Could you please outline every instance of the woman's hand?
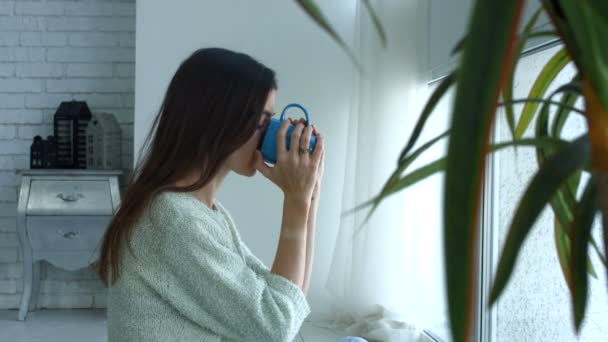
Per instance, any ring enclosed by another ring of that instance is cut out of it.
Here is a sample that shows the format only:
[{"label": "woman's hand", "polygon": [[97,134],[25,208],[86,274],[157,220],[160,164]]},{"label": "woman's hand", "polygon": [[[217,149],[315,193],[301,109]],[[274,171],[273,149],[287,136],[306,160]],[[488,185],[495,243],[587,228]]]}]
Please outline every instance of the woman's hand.
[{"label": "woman's hand", "polygon": [[319,169],[322,168],[322,159],[324,152],[324,145],[323,138],[319,133],[316,137],[317,141],[313,154],[308,153],[308,147],[310,142],[310,138],[314,130],[312,126],[305,127],[304,124],[298,121],[292,134],[290,144],[291,148],[288,152],[286,145],[286,133],[292,121],[286,119],[281,125],[277,133],[277,161],[274,167],[270,167],[264,163],[263,158],[260,151],[256,150],[256,158],[255,162],[256,168],[267,178],[277,185],[283,192],[286,197],[303,200],[309,202],[315,188],[320,180],[319,175]]},{"label": "woman's hand", "polygon": [[[317,180],[314,187],[312,195],[311,200],[319,199],[321,183],[323,177],[324,171],[324,153],[323,153],[319,167],[317,173]],[[291,124],[295,125],[299,123],[305,124],[307,123],[306,119],[302,118],[295,120],[289,118]],[[312,127],[313,129],[312,135],[318,138],[320,134],[313,123]]]},{"label": "woman's hand", "polygon": [[[311,200],[318,200],[320,194],[321,182],[323,177],[324,171],[324,152],[321,157],[321,161],[318,168],[317,173],[317,181],[314,188]],[[312,125],[313,129],[313,133],[317,139],[319,138],[320,134],[314,125]]]}]

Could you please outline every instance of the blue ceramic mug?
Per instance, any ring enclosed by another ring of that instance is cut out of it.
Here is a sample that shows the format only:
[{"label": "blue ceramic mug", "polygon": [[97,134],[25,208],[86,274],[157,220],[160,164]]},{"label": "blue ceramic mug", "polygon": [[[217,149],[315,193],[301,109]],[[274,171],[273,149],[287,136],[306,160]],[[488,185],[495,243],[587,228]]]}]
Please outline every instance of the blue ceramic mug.
[{"label": "blue ceramic mug", "polygon": [[[280,119],[271,119],[262,141],[260,149],[264,160],[269,163],[275,164],[276,160],[277,144],[276,140],[279,127],[284,120],[284,116],[289,108],[299,108],[304,112],[306,119],[306,125],[309,126],[310,122],[309,116],[307,110],[301,104],[293,103],[286,106],[283,110]],[[286,134],[286,144],[287,150],[290,150],[291,135],[296,126],[292,124],[289,127]],[[309,153],[312,153],[316,144],[316,136],[311,135],[309,146]]]}]

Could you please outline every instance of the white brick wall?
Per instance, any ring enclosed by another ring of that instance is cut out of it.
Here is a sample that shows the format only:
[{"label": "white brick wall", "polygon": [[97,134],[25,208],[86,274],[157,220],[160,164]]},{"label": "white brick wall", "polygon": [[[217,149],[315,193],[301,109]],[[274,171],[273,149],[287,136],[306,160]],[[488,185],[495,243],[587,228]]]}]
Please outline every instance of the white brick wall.
[{"label": "white brick wall", "polygon": [[[135,37],[135,0],[0,0],[0,309],[18,308],[23,282],[20,247],[16,230],[16,217],[17,196],[20,179],[15,170],[29,167],[29,149],[33,136],[40,135],[44,137],[53,134],[52,117],[61,101],[75,99],[87,102],[92,110],[115,113],[123,131],[123,166],[128,170],[132,164],[133,131]],[[94,273],[87,269],[68,272],[43,261],[41,269],[41,288],[39,308],[102,308],[106,306],[106,293]]]}]

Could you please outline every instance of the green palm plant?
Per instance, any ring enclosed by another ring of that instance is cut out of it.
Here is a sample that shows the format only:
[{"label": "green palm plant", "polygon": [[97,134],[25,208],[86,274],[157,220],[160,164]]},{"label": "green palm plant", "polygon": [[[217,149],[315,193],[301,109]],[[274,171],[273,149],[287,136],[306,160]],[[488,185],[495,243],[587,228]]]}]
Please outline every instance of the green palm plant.
[{"label": "green palm plant", "polygon": [[[454,71],[442,80],[428,100],[408,141],[398,159],[397,167],[377,196],[353,210],[371,206],[370,215],[385,198],[437,172],[445,171],[444,200],[444,254],[451,333],[454,341],[472,340],[476,305],[476,260],[478,253],[480,202],[486,159],[489,153],[511,146],[530,146],[536,150],[538,170],[522,196],[512,220],[499,262],[488,305],[493,305],[502,293],[510,277],[519,252],[531,228],[543,209],[549,205],[555,215],[554,232],[556,249],[563,274],[571,295],[575,330],[579,330],[584,317],[587,300],[588,274],[596,275],[587,253],[590,244],[607,270],[606,259],[591,234],[592,222],[598,212],[602,214],[603,240],[608,251],[608,49],[603,41],[608,35],[608,3],[604,0],[541,0],[542,8],[534,15],[521,34],[517,34],[525,0],[498,1],[476,0],[465,37],[455,48],[460,60]],[[513,99],[513,81],[515,69],[526,41],[537,36],[556,36],[564,47],[544,66],[526,99]],[[425,123],[439,101],[452,86],[456,88],[449,130],[414,149]],[[313,1],[295,0],[309,16],[339,43],[361,69],[354,56]],[[415,170],[409,168],[413,161],[436,142],[448,138],[447,156]],[[503,106],[513,141],[492,145],[490,134],[499,106]],[[571,113],[582,115],[588,123],[588,132],[570,142],[561,137],[562,127]],[[576,67],[576,76],[551,94],[546,92],[559,73],[570,62]],[[551,31],[532,32],[541,10],[549,15],[553,27]],[[381,23],[369,2],[362,0],[384,44],[386,37]],[[523,138],[532,121],[536,124],[533,138]],[[581,184],[581,171],[592,173],[586,184]],[[524,107],[516,119],[514,103],[523,103]],[[586,104],[583,109],[575,108],[575,103],[582,98]],[[581,185],[585,190],[579,199],[575,194]],[[551,106],[556,106],[555,115],[549,116]]]}]

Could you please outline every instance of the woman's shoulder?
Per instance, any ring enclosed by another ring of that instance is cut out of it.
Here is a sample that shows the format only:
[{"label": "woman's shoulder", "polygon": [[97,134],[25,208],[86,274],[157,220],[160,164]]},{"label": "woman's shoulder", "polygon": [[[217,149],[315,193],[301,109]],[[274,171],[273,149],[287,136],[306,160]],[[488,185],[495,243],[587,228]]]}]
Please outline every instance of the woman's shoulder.
[{"label": "woman's shoulder", "polygon": [[188,209],[193,213],[200,215],[209,215],[213,211],[195,197],[193,194],[186,192],[165,191],[155,196],[154,203],[157,209],[163,210],[165,209],[169,210]]},{"label": "woman's shoulder", "polygon": [[[207,232],[212,232],[216,231],[222,235],[226,233],[220,231],[225,230],[222,223],[217,217],[220,212],[216,213],[198,200],[191,193],[175,192],[166,191],[157,195],[153,200],[150,206],[150,213],[154,224],[165,227],[180,226],[180,231],[184,232],[190,230],[201,233],[201,227]],[[225,208],[220,205],[219,211],[225,211]]]}]

